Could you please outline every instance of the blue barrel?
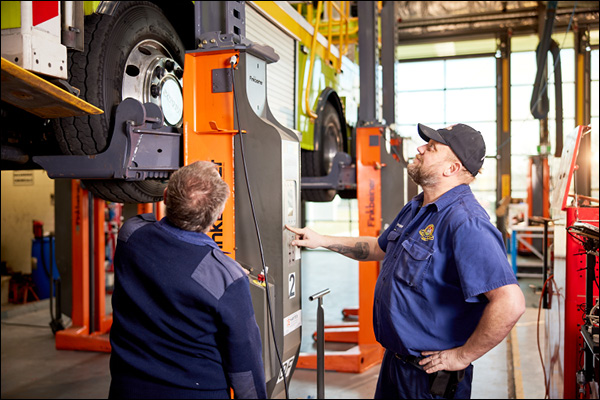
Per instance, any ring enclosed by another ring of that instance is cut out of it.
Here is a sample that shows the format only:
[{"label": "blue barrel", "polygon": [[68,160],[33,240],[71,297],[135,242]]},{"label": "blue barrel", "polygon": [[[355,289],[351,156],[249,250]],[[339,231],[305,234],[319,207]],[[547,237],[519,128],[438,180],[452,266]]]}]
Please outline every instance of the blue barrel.
[{"label": "blue barrel", "polygon": [[[50,293],[50,270],[55,280],[60,277],[55,260],[55,237],[44,237],[42,238],[34,238],[32,241],[32,257],[37,258],[37,266],[32,267],[32,276],[35,287],[35,291],[39,298],[40,299],[45,299],[49,297]],[[52,263],[50,263],[50,257],[52,254]],[[52,253],[50,250],[50,246],[52,246]],[[57,290],[55,286],[54,291]]]}]

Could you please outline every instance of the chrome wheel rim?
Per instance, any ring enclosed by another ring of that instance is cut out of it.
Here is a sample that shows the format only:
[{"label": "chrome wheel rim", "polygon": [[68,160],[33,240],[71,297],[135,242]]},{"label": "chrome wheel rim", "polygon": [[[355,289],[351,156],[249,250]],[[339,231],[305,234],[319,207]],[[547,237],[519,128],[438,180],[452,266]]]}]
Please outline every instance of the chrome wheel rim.
[{"label": "chrome wheel rim", "polygon": [[167,49],[156,40],[148,39],[140,42],[134,47],[128,56],[123,73],[122,99],[133,98],[143,103],[153,103],[160,107],[163,111],[165,125],[181,127],[183,119],[183,104],[182,85],[183,69],[173,58]]}]

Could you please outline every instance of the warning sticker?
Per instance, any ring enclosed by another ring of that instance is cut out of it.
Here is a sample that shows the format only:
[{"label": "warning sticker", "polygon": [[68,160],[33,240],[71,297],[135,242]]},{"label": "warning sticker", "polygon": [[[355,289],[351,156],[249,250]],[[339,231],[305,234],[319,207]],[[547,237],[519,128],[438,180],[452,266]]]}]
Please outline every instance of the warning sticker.
[{"label": "warning sticker", "polygon": [[301,316],[301,310],[298,310],[284,319],[284,336],[288,335],[290,333],[298,328],[302,325]]}]

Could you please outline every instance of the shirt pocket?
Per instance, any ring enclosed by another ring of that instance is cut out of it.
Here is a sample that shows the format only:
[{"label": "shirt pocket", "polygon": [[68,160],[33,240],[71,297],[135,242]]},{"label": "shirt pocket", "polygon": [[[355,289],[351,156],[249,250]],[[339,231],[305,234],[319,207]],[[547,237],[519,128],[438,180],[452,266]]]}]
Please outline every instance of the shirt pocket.
[{"label": "shirt pocket", "polygon": [[395,259],[392,255],[397,254],[398,250],[397,251],[398,245],[397,240],[401,233],[396,230],[391,230],[388,234],[386,238],[387,240],[387,244],[385,252],[386,253],[385,257],[381,266],[380,274],[391,274],[390,267],[393,270],[395,263],[394,264]]},{"label": "shirt pocket", "polygon": [[409,238],[402,243],[402,248],[395,274],[396,278],[403,282],[409,286],[418,289],[421,287],[424,277],[431,264],[434,251],[430,248],[419,243],[411,238]]},{"label": "shirt pocket", "polygon": [[399,236],[400,236],[400,232],[398,232],[395,228],[394,230],[390,231],[387,237],[387,241],[389,242],[392,241],[396,241]]}]

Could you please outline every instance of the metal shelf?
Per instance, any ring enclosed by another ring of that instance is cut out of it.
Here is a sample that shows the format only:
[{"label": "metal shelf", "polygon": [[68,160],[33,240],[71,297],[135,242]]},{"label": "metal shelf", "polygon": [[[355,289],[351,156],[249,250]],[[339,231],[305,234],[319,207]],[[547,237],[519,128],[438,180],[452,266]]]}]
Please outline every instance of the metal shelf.
[{"label": "metal shelf", "polygon": [[599,347],[599,346],[598,342],[594,343],[592,335],[587,331],[588,325],[583,325],[585,326],[582,326],[580,331],[584,340],[586,344],[593,353],[595,358],[598,359]]}]

